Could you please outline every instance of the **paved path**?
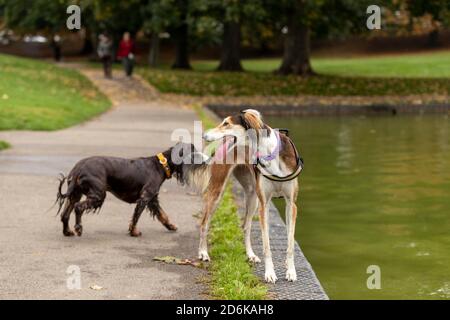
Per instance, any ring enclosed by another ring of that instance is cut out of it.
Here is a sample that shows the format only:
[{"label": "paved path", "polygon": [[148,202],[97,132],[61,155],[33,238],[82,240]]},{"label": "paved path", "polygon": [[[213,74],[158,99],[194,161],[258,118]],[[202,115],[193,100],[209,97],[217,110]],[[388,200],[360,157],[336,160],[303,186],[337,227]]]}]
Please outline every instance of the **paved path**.
[{"label": "paved path", "polygon": [[[152,261],[155,256],[169,255],[184,258],[195,258],[198,238],[197,223],[193,217],[200,209],[200,199],[171,181],[164,183],[160,201],[172,220],[179,228],[178,233],[170,233],[147,214],[142,216],[139,226],[144,235],[140,238],[132,238],[127,235],[128,224],[134,208],[109,195],[99,215],[85,215],[83,220],[84,232],[82,237],[63,237],[61,224],[54,208],[48,211],[55,199],[57,184],[56,178],[59,172],[67,173],[80,158],[93,155],[108,155],[131,157],[152,155],[171,146],[170,136],[173,129],[182,127],[192,130],[196,114],[192,111],[159,101],[152,90],[140,81],[121,78],[105,81],[98,70],[84,70],[85,74],[110,96],[116,105],[112,110],[89,122],[72,128],[56,132],[0,132],[0,139],[11,143],[13,148],[0,153],[0,299],[21,299],[25,298],[54,299],[203,299],[205,290],[200,281],[204,271],[188,266],[167,265]],[[71,265],[80,266],[82,290],[67,290],[67,268]],[[121,94],[122,88],[134,88],[128,94]],[[90,289],[94,285],[104,288],[100,290]]]}]

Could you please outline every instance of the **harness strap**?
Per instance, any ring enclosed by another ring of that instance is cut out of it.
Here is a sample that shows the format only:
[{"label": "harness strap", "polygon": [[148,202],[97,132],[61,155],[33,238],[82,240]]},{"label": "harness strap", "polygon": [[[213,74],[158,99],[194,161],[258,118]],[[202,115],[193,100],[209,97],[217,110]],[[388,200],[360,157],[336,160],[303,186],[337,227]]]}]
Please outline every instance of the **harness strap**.
[{"label": "harness strap", "polygon": [[290,181],[298,177],[298,176],[301,172],[303,170],[304,162],[302,158],[299,155],[298,151],[290,137],[286,136],[294,150],[297,164],[296,169],[294,172],[286,176],[282,177],[275,175],[267,175],[263,173],[262,173],[261,169],[258,168],[259,165],[263,166],[259,161],[259,159],[257,159],[257,163],[255,167],[263,176],[270,180],[274,181],[283,182]]}]

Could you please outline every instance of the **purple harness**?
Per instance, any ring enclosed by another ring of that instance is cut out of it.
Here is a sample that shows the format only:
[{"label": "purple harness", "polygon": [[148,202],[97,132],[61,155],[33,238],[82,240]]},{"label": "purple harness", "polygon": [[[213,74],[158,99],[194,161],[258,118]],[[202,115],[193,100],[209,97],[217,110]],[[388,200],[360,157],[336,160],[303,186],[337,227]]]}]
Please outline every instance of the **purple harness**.
[{"label": "purple harness", "polygon": [[[277,137],[277,145],[275,149],[268,155],[262,157],[259,153],[256,153],[257,164],[255,166],[261,173],[265,177],[270,180],[280,182],[284,182],[292,180],[296,178],[300,173],[303,169],[303,159],[299,155],[297,150],[295,146],[290,138],[288,138],[290,143],[292,146],[295,152],[297,165],[297,169],[289,175],[283,177],[268,173],[261,171],[265,167],[263,163],[260,162],[260,160],[269,161],[274,160],[278,156],[281,149],[281,141],[280,136],[278,130],[276,130],[275,133]],[[257,168],[259,164],[261,167]]]},{"label": "purple harness", "polygon": [[259,152],[256,153],[256,157],[259,163],[259,160],[267,161],[271,161],[275,159],[279,154],[281,147],[281,141],[280,136],[278,131],[274,130],[277,140],[277,144],[275,148],[270,154],[265,156],[261,156]]}]

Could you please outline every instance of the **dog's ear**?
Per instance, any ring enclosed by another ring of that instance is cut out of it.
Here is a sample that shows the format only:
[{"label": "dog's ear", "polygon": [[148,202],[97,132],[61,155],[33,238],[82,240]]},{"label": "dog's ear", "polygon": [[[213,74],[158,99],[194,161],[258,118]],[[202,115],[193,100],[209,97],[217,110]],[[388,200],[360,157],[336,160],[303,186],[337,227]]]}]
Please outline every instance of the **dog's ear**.
[{"label": "dog's ear", "polygon": [[183,160],[184,156],[185,143],[179,142],[176,145],[171,148],[170,147],[171,160],[173,164],[181,164]]},{"label": "dog's ear", "polygon": [[247,113],[252,114],[256,117],[260,119],[262,122],[262,116],[260,112],[258,110],[254,109],[243,109],[245,110],[241,110],[241,112],[242,114]]},{"label": "dog's ear", "polygon": [[[186,161],[190,162],[193,156],[197,151],[194,145],[195,144],[190,143],[178,142],[175,146],[171,148],[171,152],[172,158],[173,163],[178,164],[184,163]],[[190,160],[186,160],[188,159],[188,156]]]},{"label": "dog's ear", "polygon": [[264,124],[262,120],[261,114],[256,110],[252,109],[249,109],[241,111],[241,119],[245,128],[248,130],[249,129],[253,129],[258,130],[264,128]]}]

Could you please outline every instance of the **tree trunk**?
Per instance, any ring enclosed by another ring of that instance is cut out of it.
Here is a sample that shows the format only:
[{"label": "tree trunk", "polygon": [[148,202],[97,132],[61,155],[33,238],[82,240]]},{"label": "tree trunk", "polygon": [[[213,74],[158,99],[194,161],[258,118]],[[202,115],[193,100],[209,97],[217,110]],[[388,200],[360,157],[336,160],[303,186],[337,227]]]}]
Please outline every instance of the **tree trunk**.
[{"label": "tree trunk", "polygon": [[188,32],[188,28],[187,24],[184,24],[178,28],[175,32],[175,50],[176,56],[174,64],[172,65],[172,69],[191,69],[189,58],[189,53]]},{"label": "tree trunk", "polygon": [[55,43],[52,47],[53,51],[53,55],[54,59],[56,62],[60,62],[62,57],[61,52],[61,48],[59,44]]},{"label": "tree trunk", "polygon": [[294,74],[302,76],[307,76],[314,75],[310,62],[310,32],[308,27],[302,20],[304,13],[303,9],[304,5],[302,1],[296,1],[293,12],[289,13],[288,24],[288,31],[285,37],[283,60],[278,72],[279,73],[285,75],[290,74]]},{"label": "tree trunk", "polygon": [[243,70],[240,59],[240,53],[241,31],[241,27],[239,22],[225,22],[224,26],[224,30],[222,44],[222,49],[220,65],[219,64],[218,70],[225,71],[241,71]]},{"label": "tree trunk", "polygon": [[91,29],[86,28],[84,32],[84,37],[83,46],[80,53],[82,55],[89,55],[93,54],[94,50],[94,46],[92,34],[90,30]]},{"label": "tree trunk", "polygon": [[180,9],[182,13],[180,18],[181,24],[176,28],[174,32],[175,50],[176,56],[174,64],[172,65],[172,69],[191,69],[189,58],[189,39],[187,19],[188,0],[180,0]]},{"label": "tree trunk", "polygon": [[159,34],[157,32],[153,32],[151,36],[151,41],[149,55],[149,66],[152,67],[157,67],[159,58],[160,44]]},{"label": "tree trunk", "polygon": [[436,27],[435,29],[431,31],[428,35],[428,46],[432,48],[438,47],[439,45],[439,31]]}]

